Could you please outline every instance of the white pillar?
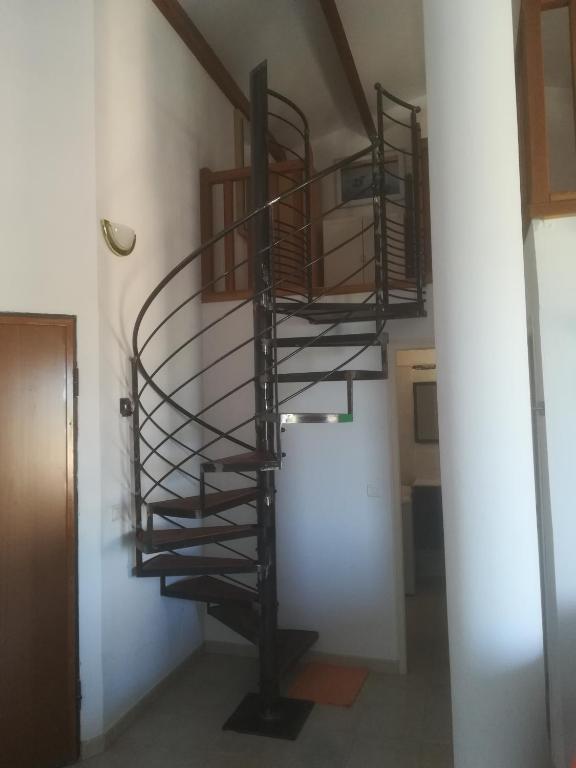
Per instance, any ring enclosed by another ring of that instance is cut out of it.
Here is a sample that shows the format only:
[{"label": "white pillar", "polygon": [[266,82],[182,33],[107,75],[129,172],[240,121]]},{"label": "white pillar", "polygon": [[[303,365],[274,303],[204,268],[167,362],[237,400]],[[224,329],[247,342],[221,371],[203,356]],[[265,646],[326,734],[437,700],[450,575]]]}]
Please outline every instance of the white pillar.
[{"label": "white pillar", "polygon": [[438,351],[440,434],[447,570],[450,650],[456,768],[542,768],[548,764],[539,565],[532,446],[516,119],[512,14],[510,0],[424,0],[432,213],[435,326]]}]

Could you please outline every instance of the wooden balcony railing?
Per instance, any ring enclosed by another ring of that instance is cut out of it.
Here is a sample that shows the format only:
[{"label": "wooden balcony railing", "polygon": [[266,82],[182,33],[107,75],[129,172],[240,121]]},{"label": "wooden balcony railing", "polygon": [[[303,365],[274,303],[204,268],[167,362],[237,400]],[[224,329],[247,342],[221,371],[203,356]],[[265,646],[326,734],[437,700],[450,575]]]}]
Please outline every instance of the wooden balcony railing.
[{"label": "wooden balcony railing", "polygon": [[[572,83],[572,102],[576,105],[576,0],[522,0],[516,64],[523,214],[525,226],[533,219],[576,215],[576,180],[568,182],[569,188],[557,188],[551,171],[563,162],[576,170],[576,140],[566,141],[559,147],[550,134],[554,130],[553,119],[563,124],[555,127],[568,137],[572,131],[576,135],[574,110],[554,116],[546,93],[558,77],[558,71],[550,73],[550,58],[552,70],[563,67],[562,78]],[[548,32],[552,29],[565,39],[556,41]],[[560,48],[566,47],[566,55],[563,61],[558,61]],[[562,14],[555,19],[544,15],[558,12]],[[554,30],[549,24],[554,21]]]},{"label": "wooden balcony railing", "polygon": [[[277,279],[284,277],[279,293],[289,293],[306,288],[302,283],[307,273],[304,267],[308,253],[311,262],[316,262],[312,272],[314,286],[322,284],[321,262],[317,260],[317,254],[321,253],[321,223],[305,226],[306,222],[317,218],[314,185],[306,195],[301,191],[287,197],[274,208],[274,241],[283,241],[274,250],[274,262]],[[203,301],[222,301],[244,299],[252,295],[253,281],[249,261],[251,230],[247,226],[229,234],[218,244],[204,253],[202,259],[202,284],[213,286],[203,294]],[[206,242],[216,233],[244,216],[250,199],[250,166],[216,172],[204,167],[200,173],[201,227],[202,242]],[[288,160],[270,164],[269,193],[272,199],[305,181],[304,164],[299,160]]]}]

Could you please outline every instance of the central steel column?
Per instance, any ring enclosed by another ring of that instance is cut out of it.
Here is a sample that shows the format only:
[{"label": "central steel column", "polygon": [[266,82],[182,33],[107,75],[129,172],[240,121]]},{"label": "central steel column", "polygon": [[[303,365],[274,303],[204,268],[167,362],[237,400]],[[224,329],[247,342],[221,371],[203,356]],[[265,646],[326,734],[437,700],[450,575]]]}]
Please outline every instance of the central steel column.
[{"label": "central steel column", "polygon": [[[248,694],[223,728],[241,732],[286,739],[296,739],[314,705],[307,701],[280,697],[280,664],[278,648],[275,501],[275,469],[257,471],[258,493],[257,509],[258,525],[258,578],[260,695]],[[256,450],[267,463],[277,453],[276,432],[278,428],[274,382],[274,351],[270,342],[273,335],[274,310],[272,237],[270,211],[267,207],[252,220],[252,266],[254,294],[253,306]],[[267,67],[265,61],[252,71],[250,81],[251,113],[251,208],[257,210],[268,203],[268,106]]]},{"label": "central steel column", "polygon": [[[271,232],[269,211],[265,210],[253,220],[253,275],[255,296],[253,306],[255,394],[256,432],[256,449],[265,456],[272,456],[275,451],[275,422],[271,419],[257,418],[264,415],[272,416],[274,412],[274,389],[272,383],[273,350],[269,343],[273,318],[272,305]],[[259,495],[257,505],[259,530],[258,541],[258,558],[260,563],[259,582],[261,621],[259,650],[260,666],[260,689],[264,714],[268,715],[279,696],[277,646],[277,611],[275,505],[275,471],[259,471],[258,476]],[[250,89],[251,105],[251,206],[256,209],[266,204],[268,197],[267,67],[262,64],[252,72]]]}]

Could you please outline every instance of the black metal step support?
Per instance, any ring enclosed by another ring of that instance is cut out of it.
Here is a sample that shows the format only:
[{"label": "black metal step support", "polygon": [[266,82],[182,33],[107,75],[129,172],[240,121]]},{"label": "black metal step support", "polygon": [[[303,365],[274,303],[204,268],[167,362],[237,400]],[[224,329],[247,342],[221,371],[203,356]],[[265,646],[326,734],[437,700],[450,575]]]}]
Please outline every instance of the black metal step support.
[{"label": "black metal step support", "polygon": [[[271,471],[258,471],[259,498],[256,502],[259,528],[258,545],[258,559],[261,564],[259,576],[259,589],[261,600],[260,663],[260,692],[265,715],[279,696],[279,688],[276,640],[277,626],[277,607],[275,529],[275,473]],[[266,210],[253,220],[253,269],[255,298],[253,306],[255,394],[255,411],[257,415],[274,411],[274,390],[266,375],[273,362],[271,347],[264,343],[264,333],[272,324],[272,270],[270,246],[272,240],[269,214]],[[251,172],[252,206],[258,208],[268,201],[268,140],[267,67],[264,62],[252,72],[251,79]],[[256,420],[256,450],[269,455],[275,452],[275,423]]]},{"label": "black metal step support", "polygon": [[[259,655],[260,677],[259,695],[248,695],[224,725],[226,729],[281,738],[295,739],[313,706],[310,702],[294,701],[280,697],[277,635],[276,533],[275,526],[275,469],[257,471],[258,495],[257,501],[258,539],[258,584],[260,616],[259,631]],[[272,281],[271,225],[269,212],[265,210],[252,221],[254,299],[253,308],[256,433],[256,450],[267,456],[279,450],[276,441],[278,425],[275,419],[265,418],[277,410],[274,385],[267,374],[273,368],[275,351],[265,338],[274,320]],[[256,208],[265,205],[268,200],[268,112],[267,66],[264,62],[252,71],[250,81],[251,116],[251,207]]]}]

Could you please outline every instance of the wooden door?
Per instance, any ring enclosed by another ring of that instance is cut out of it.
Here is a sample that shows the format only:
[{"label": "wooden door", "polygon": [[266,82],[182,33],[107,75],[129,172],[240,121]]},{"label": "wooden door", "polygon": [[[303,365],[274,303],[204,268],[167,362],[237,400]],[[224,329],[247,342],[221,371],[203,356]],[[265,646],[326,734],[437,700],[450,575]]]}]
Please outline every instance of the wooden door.
[{"label": "wooden door", "polygon": [[75,450],[74,385],[75,319],[56,316],[10,316],[0,316],[0,736],[1,764],[15,768],[55,768],[74,761],[78,755],[76,572]]}]

